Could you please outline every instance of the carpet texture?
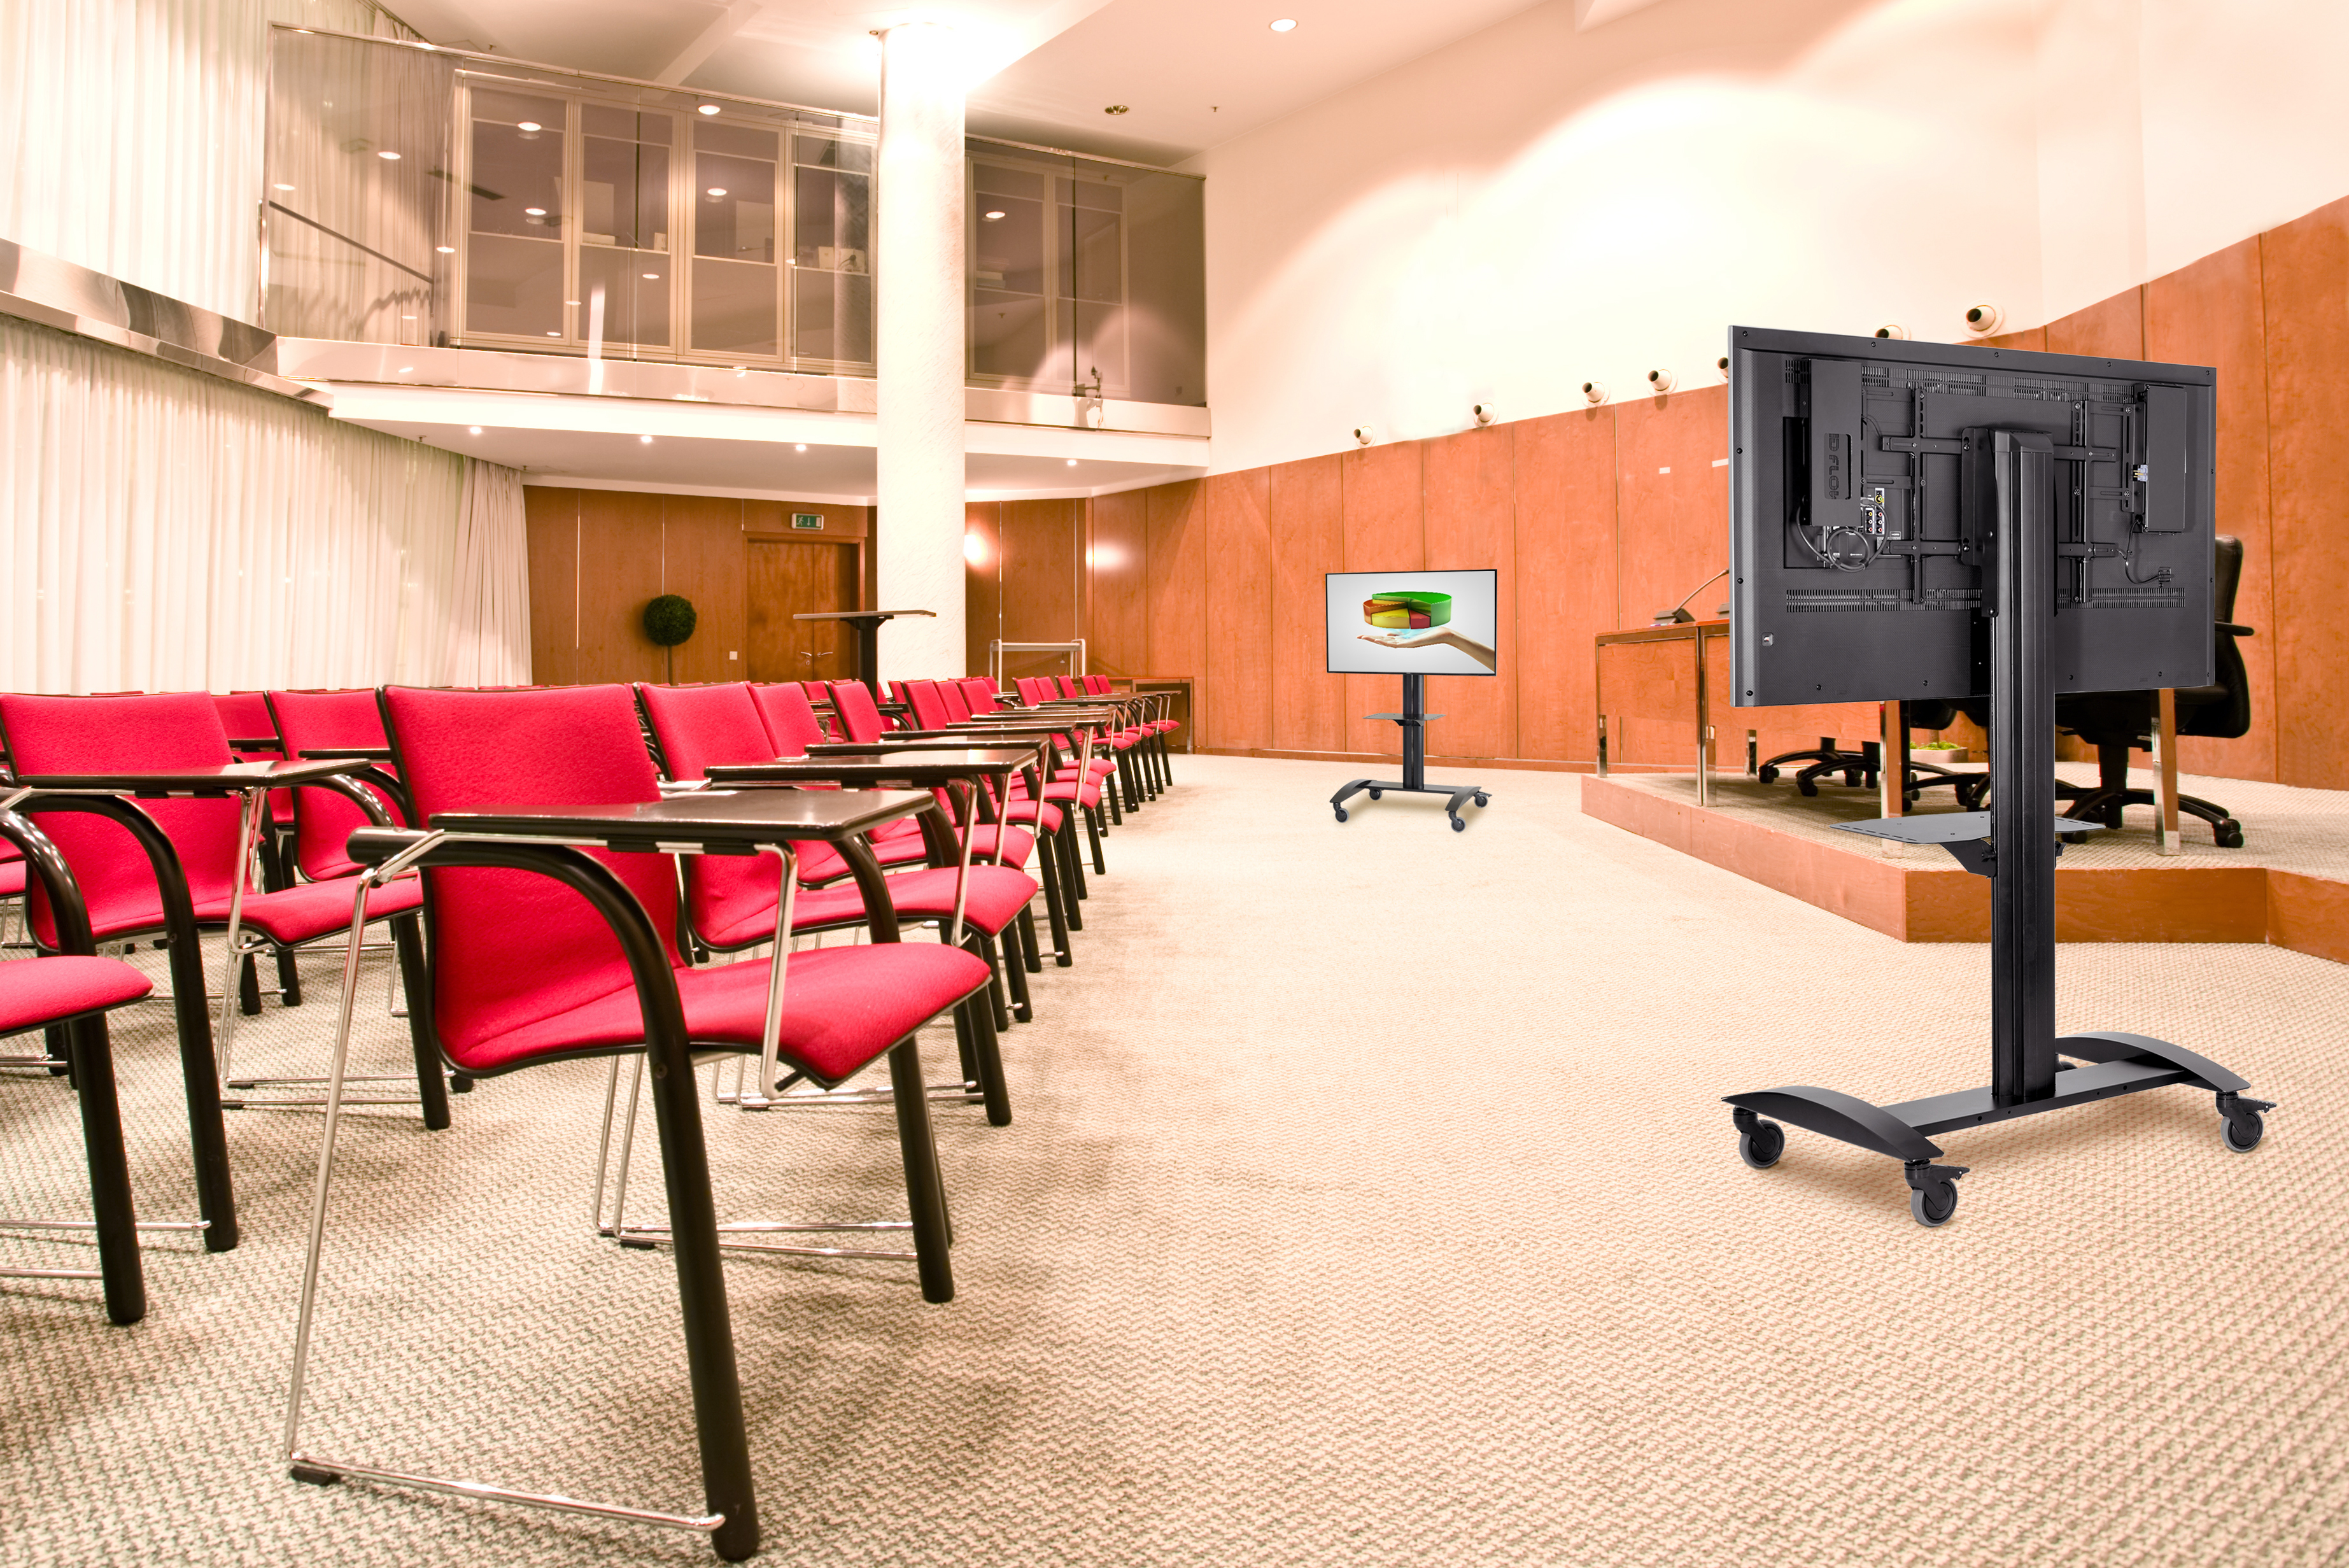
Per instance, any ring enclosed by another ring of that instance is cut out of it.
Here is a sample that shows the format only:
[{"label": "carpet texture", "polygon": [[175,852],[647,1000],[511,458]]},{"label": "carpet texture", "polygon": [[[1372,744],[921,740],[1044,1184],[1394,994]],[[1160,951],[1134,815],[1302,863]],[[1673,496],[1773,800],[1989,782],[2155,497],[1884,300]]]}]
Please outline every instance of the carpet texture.
[{"label": "carpet texture", "polygon": [[[729,1272],[769,1561],[815,1563],[2199,1564],[2324,1565],[2349,1563],[2349,1224],[2339,1178],[2349,1146],[2349,969],[2270,947],[2092,946],[2062,950],[2060,1023],[2171,1037],[2234,1066],[2282,1107],[2252,1155],[2227,1152],[2208,1096],[2175,1088],[1949,1138],[1950,1158],[1972,1167],[1951,1225],[1918,1228],[1893,1163],[1797,1131],[1774,1170],[1742,1166],[1722,1094],[1794,1081],[1890,1100],[1977,1083],[1987,1070],[1984,949],[1905,946],[1580,815],[1573,777],[1509,771],[1456,835],[1433,797],[1363,802],[1341,827],[1325,805],[1345,765],[1184,756],[1176,788],[1112,836],[1071,969],[1036,976],[1038,1021],[1006,1036],[1015,1125],[941,1106],[938,1135],[957,1228],[956,1302],[924,1305],[905,1265],[731,1261]],[[438,1135],[398,1108],[355,1113],[336,1189],[305,1445],[334,1457],[668,1510],[699,1506],[670,1260],[593,1240],[587,1207],[605,1070],[585,1063],[482,1084]],[[248,1110],[229,1120],[247,1240],[223,1256],[171,1239],[148,1246],[149,1319],[109,1328],[90,1286],[0,1282],[0,1564],[554,1564],[713,1561],[697,1538],[371,1488],[294,1485],[276,1459],[317,1116]],[[903,1210],[888,1112],[708,1112],[724,1217],[885,1219]],[[116,1035],[141,1216],[192,1210],[167,1009],[119,1014]],[[0,1210],[59,1215],[85,1205],[71,1097],[54,1082],[0,1082]],[[247,1022],[239,1064],[320,1070],[336,967],[307,963],[310,1002]],[[359,1058],[396,1073],[406,1051],[370,959]],[[0,1239],[0,1260],[55,1265],[86,1248]],[[657,1211],[658,1180],[640,1163],[631,1218]],[[924,1039],[934,1069],[952,1059],[949,1031]]]}]

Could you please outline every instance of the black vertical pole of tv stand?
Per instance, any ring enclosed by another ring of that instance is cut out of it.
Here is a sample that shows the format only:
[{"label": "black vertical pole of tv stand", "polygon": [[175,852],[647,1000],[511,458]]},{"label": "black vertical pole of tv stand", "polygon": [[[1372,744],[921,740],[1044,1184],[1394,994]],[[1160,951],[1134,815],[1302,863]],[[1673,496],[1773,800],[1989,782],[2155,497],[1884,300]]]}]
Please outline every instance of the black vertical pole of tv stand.
[{"label": "black vertical pole of tv stand", "polygon": [[1423,792],[1425,788],[1425,723],[1423,674],[1409,673],[1402,675],[1403,691],[1402,716],[1399,722],[1402,732],[1403,774],[1402,787],[1409,792]]},{"label": "black vertical pole of tv stand", "polygon": [[[2168,1085],[2185,1085],[2215,1092],[2228,1146],[2240,1152],[2258,1146],[2271,1103],[2243,1097],[2247,1080],[2193,1051],[2131,1033],[2095,1032],[2056,1037],[2054,1030],[2055,867],[2060,849],[2054,807],[2054,677],[2050,650],[2055,587],[2054,453],[2046,437],[2030,431],[1968,431],[1961,492],[1985,559],[1980,628],[1988,639],[1991,671],[1992,807],[1986,839],[1950,840],[1933,833],[1931,816],[1847,825],[1853,830],[1908,842],[1938,843],[1992,884],[1992,1078],[1987,1086],[1879,1106],[1832,1090],[1800,1085],[1728,1096],[1745,1162],[1759,1168],[1775,1164],[1785,1143],[1772,1117],[1902,1160],[1915,1217],[1939,1226],[1955,1210],[1955,1180],[1966,1168],[1940,1166],[1934,1136]],[[2090,1064],[2059,1071],[2066,1056]]]}]

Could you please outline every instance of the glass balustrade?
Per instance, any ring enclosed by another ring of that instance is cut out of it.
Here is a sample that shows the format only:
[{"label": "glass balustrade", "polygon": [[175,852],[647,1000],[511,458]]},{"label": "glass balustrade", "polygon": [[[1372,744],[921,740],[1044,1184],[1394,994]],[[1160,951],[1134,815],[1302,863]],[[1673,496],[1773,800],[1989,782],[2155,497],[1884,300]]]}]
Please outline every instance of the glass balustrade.
[{"label": "glass balustrade", "polygon": [[[273,35],[263,236],[264,326],[283,336],[410,346],[443,346],[870,376],[874,354],[874,120],[532,66],[404,42],[281,26]],[[974,138],[968,157],[968,383],[985,389],[1205,407],[1203,185],[1195,177]]]}]

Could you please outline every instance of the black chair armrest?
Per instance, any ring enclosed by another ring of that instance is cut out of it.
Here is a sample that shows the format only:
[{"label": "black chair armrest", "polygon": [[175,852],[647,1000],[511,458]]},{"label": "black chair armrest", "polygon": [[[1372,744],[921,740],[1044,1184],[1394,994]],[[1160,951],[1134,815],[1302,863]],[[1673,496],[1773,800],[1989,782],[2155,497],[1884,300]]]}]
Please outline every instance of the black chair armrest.
[{"label": "black chair armrest", "polygon": [[2237,638],[2249,638],[2256,635],[2254,628],[2238,623],[2216,623],[2217,629]]}]

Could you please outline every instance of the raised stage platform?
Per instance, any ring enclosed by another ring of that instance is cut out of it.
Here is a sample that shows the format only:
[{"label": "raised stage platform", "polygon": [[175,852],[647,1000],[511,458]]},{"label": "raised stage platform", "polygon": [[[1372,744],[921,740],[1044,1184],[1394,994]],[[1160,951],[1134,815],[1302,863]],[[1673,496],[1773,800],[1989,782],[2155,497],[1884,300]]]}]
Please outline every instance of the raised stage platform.
[{"label": "raised stage platform", "polygon": [[[2262,942],[2349,963],[2349,794],[2224,779],[2181,777],[2181,790],[2222,803],[2242,824],[2247,843],[2240,850],[2217,848],[2206,826],[2188,821],[2177,857],[2155,854],[2149,808],[2131,808],[2122,831],[2092,834],[2065,852],[2056,875],[2059,941]],[[1766,785],[1747,775],[1714,774],[1710,807],[1699,807],[1693,774],[1617,774],[1580,781],[1584,813],[1905,941],[1988,941],[1990,887],[1936,848],[1893,844],[1834,830],[1834,824],[1878,816],[1877,792],[1822,784],[1817,797],[1803,797],[1788,777]],[[2094,783],[2094,764],[2063,764],[2058,774],[2075,782]],[[1953,809],[1928,794],[1920,811]]]}]

